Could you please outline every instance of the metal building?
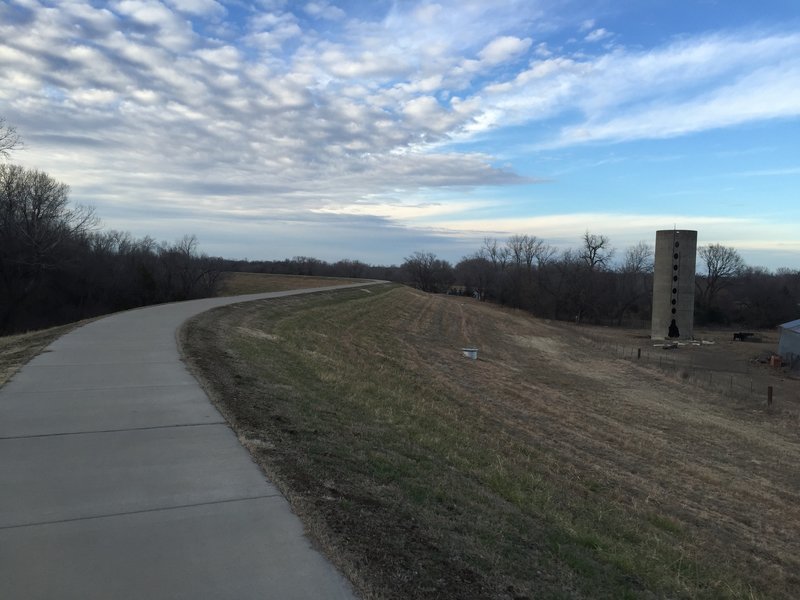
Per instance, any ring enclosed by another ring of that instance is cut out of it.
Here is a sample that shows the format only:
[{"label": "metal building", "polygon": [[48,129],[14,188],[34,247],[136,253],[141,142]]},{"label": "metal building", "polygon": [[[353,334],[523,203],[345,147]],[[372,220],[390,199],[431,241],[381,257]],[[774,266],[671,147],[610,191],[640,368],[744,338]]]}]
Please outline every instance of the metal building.
[{"label": "metal building", "polygon": [[697,244],[697,231],[687,230],[661,230],[656,232],[651,333],[651,339],[693,339],[695,281]]},{"label": "metal building", "polygon": [[788,363],[793,367],[800,363],[800,319],[779,325],[780,331],[780,336],[778,349],[778,353],[786,363]]}]

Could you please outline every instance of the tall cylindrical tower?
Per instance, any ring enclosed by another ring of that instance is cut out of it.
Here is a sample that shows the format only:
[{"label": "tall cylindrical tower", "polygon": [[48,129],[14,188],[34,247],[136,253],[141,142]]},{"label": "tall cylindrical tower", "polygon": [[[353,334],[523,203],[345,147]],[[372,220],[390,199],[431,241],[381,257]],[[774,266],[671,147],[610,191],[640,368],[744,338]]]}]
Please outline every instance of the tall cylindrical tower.
[{"label": "tall cylindrical tower", "polygon": [[697,232],[689,230],[662,230],[656,232],[651,333],[651,339],[679,338],[684,339],[693,339],[694,304],[697,240]]}]

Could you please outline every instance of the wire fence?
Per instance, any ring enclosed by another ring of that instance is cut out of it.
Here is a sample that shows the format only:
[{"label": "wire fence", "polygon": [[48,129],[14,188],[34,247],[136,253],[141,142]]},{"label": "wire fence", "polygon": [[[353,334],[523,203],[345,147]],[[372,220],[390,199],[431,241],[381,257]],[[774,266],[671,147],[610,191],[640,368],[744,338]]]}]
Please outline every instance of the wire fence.
[{"label": "wire fence", "polygon": [[601,338],[593,338],[593,341],[609,355],[644,365],[657,368],[667,375],[706,391],[713,392],[735,400],[769,405],[779,399],[788,399],[791,395],[780,386],[775,386],[773,378],[755,365],[737,365],[738,368],[744,368],[745,372],[734,372],[711,367],[685,352],[685,347],[678,346],[672,347],[667,344],[632,346],[612,343]]}]

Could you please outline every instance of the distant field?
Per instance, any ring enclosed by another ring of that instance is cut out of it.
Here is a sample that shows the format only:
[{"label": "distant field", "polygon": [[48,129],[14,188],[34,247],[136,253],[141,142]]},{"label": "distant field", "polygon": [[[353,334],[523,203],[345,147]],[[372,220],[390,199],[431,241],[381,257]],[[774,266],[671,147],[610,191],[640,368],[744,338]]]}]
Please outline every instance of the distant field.
[{"label": "distant field", "polygon": [[222,277],[218,296],[229,296],[290,290],[339,285],[351,283],[357,283],[361,280],[355,279],[286,275],[256,273],[226,272]]},{"label": "distant field", "polygon": [[[622,359],[597,344],[590,329],[546,322],[469,299],[428,295],[389,285],[251,303],[209,312],[191,321],[181,332],[185,350],[246,446],[282,489],[315,538],[357,586],[364,598],[796,598],[800,583],[800,430],[796,410],[731,400],[688,383],[645,362]],[[461,357],[461,347],[478,347],[477,361]]]}]

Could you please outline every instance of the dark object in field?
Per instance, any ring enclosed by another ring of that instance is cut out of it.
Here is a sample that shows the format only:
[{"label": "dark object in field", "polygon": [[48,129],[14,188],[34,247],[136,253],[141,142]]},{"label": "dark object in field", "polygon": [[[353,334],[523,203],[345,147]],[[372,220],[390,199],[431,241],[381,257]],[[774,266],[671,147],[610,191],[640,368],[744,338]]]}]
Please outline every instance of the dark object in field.
[{"label": "dark object in field", "polygon": [[733,334],[733,341],[746,341],[749,339],[747,338],[751,338],[755,335],[754,333],[746,332],[737,332]]}]

